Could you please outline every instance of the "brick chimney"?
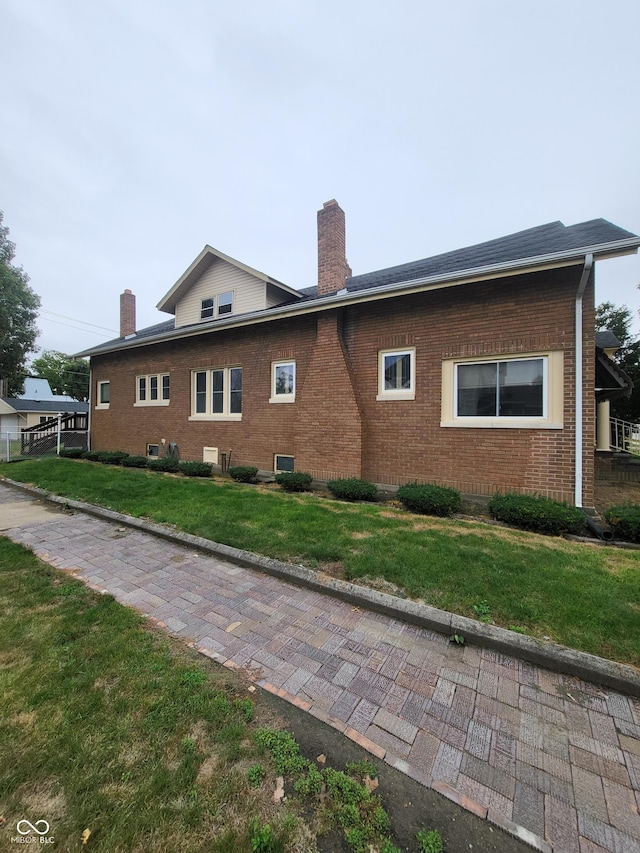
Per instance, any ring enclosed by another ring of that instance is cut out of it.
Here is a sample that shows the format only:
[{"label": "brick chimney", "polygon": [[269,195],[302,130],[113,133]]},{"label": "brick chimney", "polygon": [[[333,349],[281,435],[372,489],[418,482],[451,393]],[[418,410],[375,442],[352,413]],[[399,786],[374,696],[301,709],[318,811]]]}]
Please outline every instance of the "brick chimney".
[{"label": "brick chimney", "polygon": [[120,296],[120,337],[125,337],[135,334],[136,330],[136,299],[131,290],[126,288]]},{"label": "brick chimney", "polygon": [[346,259],[345,215],[336,200],[333,199],[324,203],[323,209],[319,210],[317,215],[318,237],[318,296],[332,294],[337,292],[345,287],[346,279],[350,277],[352,273]]}]

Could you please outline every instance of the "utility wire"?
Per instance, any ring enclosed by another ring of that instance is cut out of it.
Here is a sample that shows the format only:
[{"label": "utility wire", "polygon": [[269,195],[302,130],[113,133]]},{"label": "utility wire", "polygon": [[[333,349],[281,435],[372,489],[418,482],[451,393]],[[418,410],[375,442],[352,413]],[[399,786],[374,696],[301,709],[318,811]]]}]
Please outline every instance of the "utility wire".
[{"label": "utility wire", "polygon": [[47,309],[41,309],[41,313],[47,314],[77,323],[110,332],[117,333],[117,331],[113,329],[97,325],[84,320],[80,320],[76,318],[72,318],[65,315],[61,315],[51,311]]}]

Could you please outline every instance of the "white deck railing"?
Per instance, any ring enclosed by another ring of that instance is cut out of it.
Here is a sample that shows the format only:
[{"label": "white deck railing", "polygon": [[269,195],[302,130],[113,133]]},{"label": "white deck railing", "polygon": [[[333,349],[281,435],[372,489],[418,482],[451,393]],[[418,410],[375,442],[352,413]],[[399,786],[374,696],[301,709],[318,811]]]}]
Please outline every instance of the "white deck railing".
[{"label": "white deck railing", "polygon": [[610,418],[610,448],[615,451],[622,452],[627,452],[636,455],[640,455],[640,424],[633,423],[614,418]]}]

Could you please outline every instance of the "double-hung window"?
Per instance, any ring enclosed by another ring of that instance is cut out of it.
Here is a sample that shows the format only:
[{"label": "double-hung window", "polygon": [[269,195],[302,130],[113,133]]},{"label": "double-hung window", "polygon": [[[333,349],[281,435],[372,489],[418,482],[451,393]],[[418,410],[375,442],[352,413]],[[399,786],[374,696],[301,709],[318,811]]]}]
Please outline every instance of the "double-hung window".
[{"label": "double-hung window", "polygon": [[218,419],[223,420],[240,420],[242,416],[242,368],[238,366],[192,371],[192,420]]},{"label": "double-hung window", "polygon": [[461,361],[447,360],[443,363],[442,409],[441,426],[459,426],[505,428],[561,428],[563,420],[563,352],[550,352],[521,357]]},{"label": "double-hung window", "polygon": [[170,374],[152,374],[150,375],[141,375],[136,377],[136,399],[135,406],[164,406],[169,405],[170,397]]},{"label": "double-hung window", "polygon": [[234,295],[233,291],[228,291],[201,300],[200,320],[215,318],[219,318],[233,313],[233,309]]},{"label": "double-hung window", "polygon": [[378,373],[378,389],[377,400],[415,400],[415,347],[401,350],[383,350],[379,352]]},{"label": "double-hung window", "polygon": [[281,361],[272,363],[272,382],[270,403],[282,403],[295,402],[295,384],[296,366],[295,361]]}]

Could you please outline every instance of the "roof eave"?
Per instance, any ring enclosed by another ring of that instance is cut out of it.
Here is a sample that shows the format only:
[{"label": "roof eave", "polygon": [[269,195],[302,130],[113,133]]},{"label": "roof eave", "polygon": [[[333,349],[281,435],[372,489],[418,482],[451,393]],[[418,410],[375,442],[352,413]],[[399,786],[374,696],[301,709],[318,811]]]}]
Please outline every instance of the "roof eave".
[{"label": "roof eave", "polygon": [[467,270],[431,276],[354,291],[344,291],[285,306],[252,312],[202,326],[180,327],[153,337],[120,342],[109,349],[97,348],[79,353],[78,357],[106,354],[126,349],[154,344],[178,338],[190,337],[221,329],[235,328],[340,307],[408,294],[420,291],[456,286],[494,278],[580,264],[587,253],[593,254],[594,260],[637,253],[640,243],[640,236],[604,244],[600,244],[503,263],[487,265]]}]

